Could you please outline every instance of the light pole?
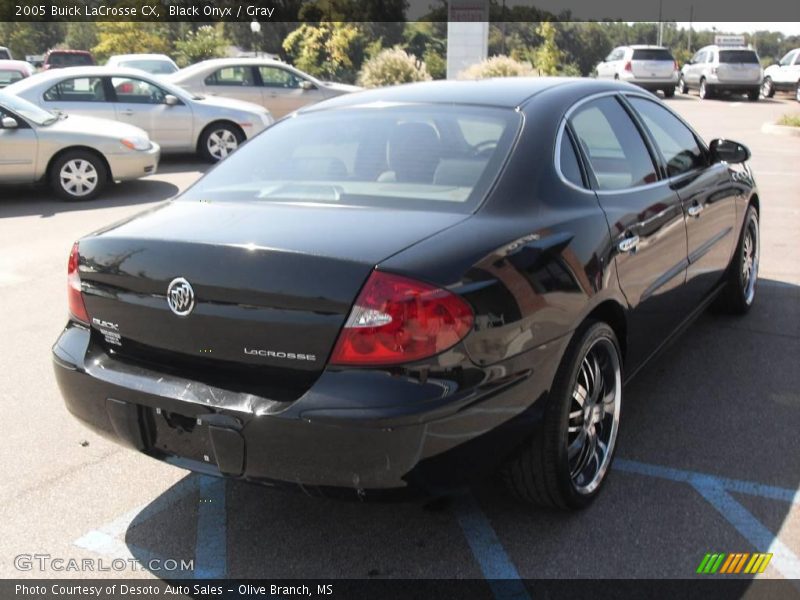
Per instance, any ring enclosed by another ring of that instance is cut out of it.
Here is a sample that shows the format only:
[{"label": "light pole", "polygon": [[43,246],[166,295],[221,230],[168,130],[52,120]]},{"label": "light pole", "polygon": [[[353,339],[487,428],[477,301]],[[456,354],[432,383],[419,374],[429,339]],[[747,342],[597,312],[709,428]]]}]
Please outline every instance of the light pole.
[{"label": "light pole", "polygon": [[257,35],[261,33],[261,26],[259,22],[254,19],[250,24],[250,29],[253,35],[252,46],[252,50],[255,58],[257,56],[256,51],[256,44],[255,40]]}]

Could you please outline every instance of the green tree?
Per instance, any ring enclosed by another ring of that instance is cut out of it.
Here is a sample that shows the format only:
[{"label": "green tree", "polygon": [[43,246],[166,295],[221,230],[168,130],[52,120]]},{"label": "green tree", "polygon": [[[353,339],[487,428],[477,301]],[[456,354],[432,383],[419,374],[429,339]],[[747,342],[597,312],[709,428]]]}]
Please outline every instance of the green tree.
[{"label": "green tree", "polygon": [[563,63],[563,53],[558,46],[556,42],[556,28],[551,22],[542,22],[537,29],[537,33],[542,39],[541,44],[531,53],[531,61],[540,75],[551,76],[559,74]]},{"label": "green tree", "polygon": [[304,23],[288,35],[283,43],[283,49],[296,67],[317,77],[353,82],[364,60],[367,42],[359,26],[351,23],[333,22],[322,22],[317,25]]},{"label": "green tree", "polygon": [[118,54],[143,53],[167,53],[170,49],[169,43],[165,36],[160,33],[158,24],[123,21],[116,22],[102,22],[97,25],[97,43],[91,50],[98,62],[104,62],[108,57]]},{"label": "green tree", "polygon": [[94,22],[70,22],[66,24],[66,34],[64,42],[69,49],[90,50],[98,43],[98,24]]},{"label": "green tree", "polygon": [[63,41],[66,28],[65,23],[53,22],[33,21],[35,22],[0,22],[0,37],[3,41],[3,45],[9,47],[16,58],[24,59],[26,55],[37,54],[43,54]]},{"label": "green tree", "polygon": [[231,44],[225,36],[222,24],[218,24],[214,26],[210,25],[202,26],[195,31],[189,31],[184,38],[175,42],[176,62],[181,66],[186,66],[204,60],[226,56],[227,47]]}]

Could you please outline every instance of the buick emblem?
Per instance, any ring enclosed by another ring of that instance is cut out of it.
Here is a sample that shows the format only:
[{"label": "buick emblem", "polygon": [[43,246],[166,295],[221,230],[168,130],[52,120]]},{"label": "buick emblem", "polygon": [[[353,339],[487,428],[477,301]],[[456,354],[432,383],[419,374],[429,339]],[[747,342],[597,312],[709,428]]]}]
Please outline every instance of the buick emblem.
[{"label": "buick emblem", "polygon": [[170,282],[167,291],[167,301],[172,312],[179,316],[186,316],[191,313],[194,307],[195,297],[193,289],[187,280],[179,276]]}]

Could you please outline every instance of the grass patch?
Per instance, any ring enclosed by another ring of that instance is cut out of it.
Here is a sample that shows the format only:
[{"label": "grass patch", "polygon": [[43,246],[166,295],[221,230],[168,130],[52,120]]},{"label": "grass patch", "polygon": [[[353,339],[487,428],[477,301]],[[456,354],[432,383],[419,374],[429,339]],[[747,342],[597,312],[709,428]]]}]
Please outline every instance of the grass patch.
[{"label": "grass patch", "polygon": [[785,126],[800,127],[800,114],[789,114],[781,116],[777,123],[779,125]]}]

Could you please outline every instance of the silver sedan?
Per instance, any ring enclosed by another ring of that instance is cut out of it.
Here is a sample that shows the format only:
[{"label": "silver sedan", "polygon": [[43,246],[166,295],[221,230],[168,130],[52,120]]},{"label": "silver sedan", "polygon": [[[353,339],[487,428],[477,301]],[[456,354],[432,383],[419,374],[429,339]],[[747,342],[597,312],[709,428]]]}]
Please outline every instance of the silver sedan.
[{"label": "silver sedan", "polygon": [[160,156],[160,146],[151,142],[145,132],[138,128],[102,119],[75,116],[55,115],[21,98],[0,93],[0,183],[14,184],[47,181],[58,195],[67,200],[88,200],[98,195],[109,181],[131,180],[155,173]]},{"label": "silver sedan", "polygon": [[5,88],[6,93],[17,95],[51,111],[112,119],[139,127],[147,132],[153,141],[160,145],[164,153],[196,152],[211,161],[221,160],[237,148],[241,143],[260,132],[274,121],[268,110],[256,105],[231,99],[207,98],[189,92],[139,70],[107,67],[75,67],[44,72]]},{"label": "silver sedan", "polygon": [[283,62],[265,58],[226,58],[207,60],[187,67],[165,78],[169,81],[190,92],[205,95],[239,99],[258,104],[268,109],[275,118],[280,118],[304,106],[337,96],[361,90],[358,86],[321,81]]}]

